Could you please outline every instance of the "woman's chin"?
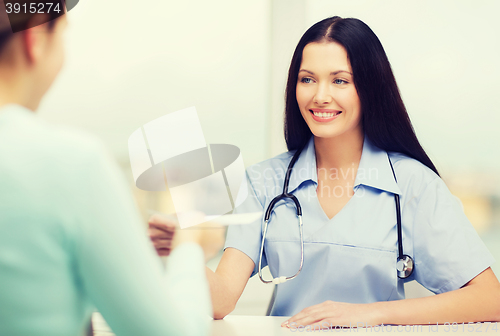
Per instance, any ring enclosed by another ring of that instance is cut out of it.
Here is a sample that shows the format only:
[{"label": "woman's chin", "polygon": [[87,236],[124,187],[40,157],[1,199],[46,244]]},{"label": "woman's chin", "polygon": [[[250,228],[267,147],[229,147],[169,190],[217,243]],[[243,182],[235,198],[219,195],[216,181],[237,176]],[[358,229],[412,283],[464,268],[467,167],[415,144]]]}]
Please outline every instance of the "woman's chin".
[{"label": "woman's chin", "polygon": [[334,138],[342,134],[343,132],[335,127],[329,127],[322,126],[318,127],[310,127],[310,129],[313,135],[318,138]]}]

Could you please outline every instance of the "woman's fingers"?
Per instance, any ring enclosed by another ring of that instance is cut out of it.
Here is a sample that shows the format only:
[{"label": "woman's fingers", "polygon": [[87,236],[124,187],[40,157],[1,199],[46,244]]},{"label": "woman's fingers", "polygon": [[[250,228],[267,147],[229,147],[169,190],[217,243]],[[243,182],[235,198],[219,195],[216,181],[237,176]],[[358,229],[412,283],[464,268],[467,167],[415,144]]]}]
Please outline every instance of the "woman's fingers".
[{"label": "woman's fingers", "polygon": [[[155,214],[151,216],[148,222],[148,232],[151,240],[157,252],[161,256],[169,255],[173,248],[183,242],[194,242],[201,245],[204,251],[206,258],[209,259],[218,253],[223,247],[225,235],[225,227],[219,226],[213,223],[208,222],[186,230],[178,229],[178,222],[172,217]],[[194,213],[191,215],[204,218],[203,213]]]},{"label": "woman's fingers", "polygon": [[159,229],[156,227],[150,225],[148,231],[149,235],[152,240],[157,239],[172,239],[173,236],[175,231],[174,231]]},{"label": "woman's fingers", "polygon": [[167,256],[171,253],[171,249],[163,248],[165,249],[157,249],[157,252],[159,256]]},{"label": "woman's fingers", "polygon": [[292,328],[295,326],[317,325],[321,325],[324,320],[332,315],[335,315],[336,306],[334,302],[328,301],[323,302],[323,303],[306,308],[283,323],[282,326]]},{"label": "woman's fingers", "polygon": [[172,245],[172,240],[170,239],[154,239],[156,240],[152,240],[154,246],[156,250],[163,249],[171,249]]},{"label": "woman's fingers", "polygon": [[172,247],[172,241],[176,230],[177,222],[173,219],[165,216],[159,215],[154,215],[149,218],[148,224],[148,232],[151,240],[159,256],[167,256],[171,253]]},{"label": "woman's fingers", "polygon": [[167,256],[171,253],[172,249],[172,241],[171,239],[167,240],[163,239],[158,239],[156,240],[152,240],[153,245],[159,256]]},{"label": "woman's fingers", "polygon": [[377,314],[372,305],[368,304],[355,304],[330,301],[325,301],[323,303],[306,308],[283,323],[282,326],[290,328],[298,328],[308,326],[318,326],[322,329],[331,328],[338,326],[345,328],[357,327],[365,325],[378,325],[381,323],[380,318]]},{"label": "woman's fingers", "polygon": [[175,231],[175,229],[178,224],[178,223],[174,218],[156,214],[151,216],[148,222],[149,226],[152,227],[167,231]]},{"label": "woman's fingers", "polygon": [[161,223],[149,222],[149,227],[153,228],[167,232],[174,232],[176,229],[176,224],[174,223]]},{"label": "woman's fingers", "polygon": [[172,219],[164,216],[158,215],[154,215],[150,217],[148,222],[149,230],[149,235],[152,240],[159,239],[172,239],[173,235],[174,235],[177,223]]},{"label": "woman's fingers", "polygon": [[302,325],[302,326],[314,324],[322,320],[323,320],[324,316],[319,309],[313,309],[317,307],[313,306],[303,310],[294,316],[290,318],[287,322],[289,327],[297,326]]}]

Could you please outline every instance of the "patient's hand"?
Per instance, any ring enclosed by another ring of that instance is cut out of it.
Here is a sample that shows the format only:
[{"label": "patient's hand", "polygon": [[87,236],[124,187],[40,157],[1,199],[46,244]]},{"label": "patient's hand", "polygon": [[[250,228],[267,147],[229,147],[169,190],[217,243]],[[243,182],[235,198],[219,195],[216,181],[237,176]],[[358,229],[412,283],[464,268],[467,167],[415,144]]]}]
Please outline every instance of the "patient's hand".
[{"label": "patient's hand", "polygon": [[157,252],[159,256],[167,256],[171,253],[173,237],[175,233],[177,222],[175,219],[165,216],[156,214],[151,216],[148,223],[149,227],[149,235]]},{"label": "patient's hand", "polygon": [[206,261],[212,258],[223,248],[225,232],[225,227],[220,226],[209,222],[197,225],[193,227],[182,229],[178,228],[178,223],[175,218],[156,214],[151,217],[149,221],[149,235],[159,256],[168,256],[174,248],[180,244],[187,242],[194,242],[200,245],[204,250]]}]

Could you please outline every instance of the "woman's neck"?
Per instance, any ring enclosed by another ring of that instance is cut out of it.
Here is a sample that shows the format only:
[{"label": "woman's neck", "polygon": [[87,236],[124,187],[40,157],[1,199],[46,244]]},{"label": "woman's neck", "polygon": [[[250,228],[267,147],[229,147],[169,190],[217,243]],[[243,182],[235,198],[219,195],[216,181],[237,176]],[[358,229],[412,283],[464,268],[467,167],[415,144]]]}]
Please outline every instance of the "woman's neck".
[{"label": "woman's neck", "polygon": [[0,79],[0,107],[10,104],[14,104],[23,106],[33,111],[37,110],[38,102],[31,98],[35,95],[29,94],[32,92],[28,89],[32,87],[29,82],[25,80],[17,78],[7,78],[3,76]]},{"label": "woman's neck", "polygon": [[29,65],[26,60],[20,52],[15,51],[21,47],[3,53],[0,62],[0,106],[11,104],[15,104],[23,106],[33,111],[37,109],[42,97],[41,91],[38,89],[39,85],[39,81],[36,69]]},{"label": "woman's neck", "polygon": [[316,154],[316,162],[317,168],[338,168],[336,169],[349,168],[354,166],[357,168],[360,161],[363,147],[364,137],[364,133],[361,131],[359,132],[346,133],[336,137],[330,138],[326,138],[314,137],[315,150]]}]

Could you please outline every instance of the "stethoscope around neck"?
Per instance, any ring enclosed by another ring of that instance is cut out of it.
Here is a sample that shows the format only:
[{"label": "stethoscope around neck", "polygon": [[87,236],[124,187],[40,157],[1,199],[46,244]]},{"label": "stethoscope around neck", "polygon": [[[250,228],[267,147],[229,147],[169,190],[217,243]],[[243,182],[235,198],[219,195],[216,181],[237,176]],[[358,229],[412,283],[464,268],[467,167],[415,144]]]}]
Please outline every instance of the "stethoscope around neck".
[{"label": "stethoscope around neck", "polygon": [[[296,152],[292,158],[287,169],[284,181],[283,190],[282,194],[278,195],[271,201],[266,210],[264,217],[264,227],[259,256],[258,273],[260,278],[263,283],[271,284],[281,284],[298,276],[302,270],[304,259],[303,223],[302,218],[302,211],[301,206],[297,198],[292,194],[288,193],[288,187],[290,178],[294,165],[298,159],[302,151],[307,144],[307,142],[303,147]],[[286,277],[286,276],[277,277],[270,280],[263,279],[262,272],[262,256],[270,217],[273,209],[277,202],[287,199],[291,199],[295,204],[299,226],[301,250],[301,257],[299,269],[294,275]],[[397,276],[402,279],[409,277],[412,273],[414,269],[414,263],[411,257],[403,253],[402,238],[402,229],[401,218],[400,201],[398,193],[394,195],[396,210],[398,245],[398,254],[396,266]],[[389,155],[388,158],[395,181],[397,182],[396,176]]]}]

